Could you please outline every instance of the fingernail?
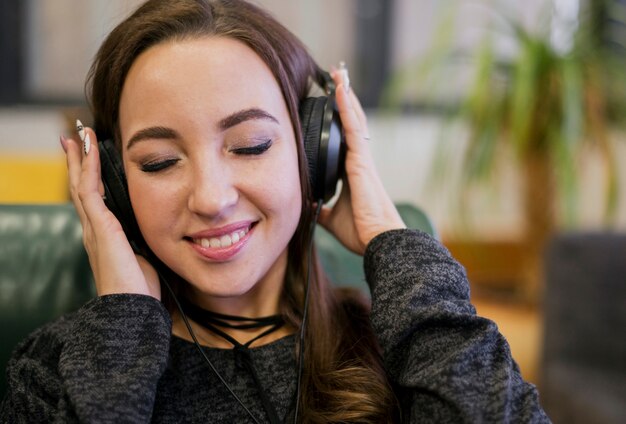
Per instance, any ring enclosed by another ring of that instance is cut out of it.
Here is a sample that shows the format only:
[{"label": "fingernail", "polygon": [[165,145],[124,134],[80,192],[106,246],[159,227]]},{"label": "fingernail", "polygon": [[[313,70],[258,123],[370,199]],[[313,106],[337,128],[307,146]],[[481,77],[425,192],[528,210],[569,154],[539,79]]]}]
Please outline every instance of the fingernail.
[{"label": "fingernail", "polygon": [[83,143],[85,140],[85,134],[84,127],[81,121],[77,119],[76,122],[76,128],[80,138]]},{"label": "fingernail", "polygon": [[85,155],[87,155],[89,153],[91,145],[90,140],[90,134],[87,134],[84,139],[83,146]]},{"label": "fingernail", "polygon": [[60,137],[60,143],[65,153],[67,153],[67,150],[66,139],[62,134]]},{"label": "fingernail", "polygon": [[349,93],[350,87],[350,81],[349,77],[348,70],[344,61],[341,61],[339,65],[339,71],[340,71],[342,75],[342,79],[345,91]]}]

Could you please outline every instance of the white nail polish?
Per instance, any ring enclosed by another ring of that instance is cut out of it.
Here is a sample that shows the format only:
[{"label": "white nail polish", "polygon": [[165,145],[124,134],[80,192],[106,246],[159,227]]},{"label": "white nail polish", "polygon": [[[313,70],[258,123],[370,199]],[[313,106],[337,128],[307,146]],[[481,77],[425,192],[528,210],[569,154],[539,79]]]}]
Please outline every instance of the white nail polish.
[{"label": "white nail polish", "polygon": [[339,69],[342,75],[342,79],[345,90],[347,93],[350,89],[350,81],[349,77],[348,70],[344,61],[341,61],[339,65]]},{"label": "white nail polish", "polygon": [[85,134],[84,127],[81,121],[77,119],[76,122],[76,128],[80,138],[83,143],[85,140]]},{"label": "white nail polish", "polygon": [[83,145],[85,154],[86,156],[89,152],[91,147],[90,139],[90,135],[88,134],[87,134],[84,139]]}]

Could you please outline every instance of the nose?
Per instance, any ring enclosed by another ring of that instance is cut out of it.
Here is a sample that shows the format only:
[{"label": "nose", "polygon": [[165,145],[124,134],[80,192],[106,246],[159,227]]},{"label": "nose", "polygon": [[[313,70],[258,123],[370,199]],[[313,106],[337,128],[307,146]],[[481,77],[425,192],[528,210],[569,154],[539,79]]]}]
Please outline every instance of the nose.
[{"label": "nose", "polygon": [[189,210],[197,214],[208,217],[213,218],[220,216],[228,212],[237,202],[239,198],[239,193],[237,189],[231,173],[227,167],[213,163],[210,165],[205,162],[194,167],[193,177],[190,183],[191,187],[188,199],[188,206]]}]

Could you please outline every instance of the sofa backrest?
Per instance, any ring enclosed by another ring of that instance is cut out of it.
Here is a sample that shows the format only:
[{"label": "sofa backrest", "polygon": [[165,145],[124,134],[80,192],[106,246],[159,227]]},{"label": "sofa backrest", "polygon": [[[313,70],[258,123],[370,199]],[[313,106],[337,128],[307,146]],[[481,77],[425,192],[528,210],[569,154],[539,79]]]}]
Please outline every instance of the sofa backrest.
[{"label": "sofa backrest", "polygon": [[[6,391],[5,367],[12,351],[19,341],[41,325],[77,308],[96,295],[88,258],[82,242],[82,229],[77,215],[71,203],[50,205],[0,205],[0,365],[2,372],[0,379],[0,399]],[[347,251],[328,233],[319,226],[316,232],[316,243],[321,261],[331,280],[339,285],[353,286],[366,290],[361,257]],[[419,209],[407,204],[397,206],[409,227],[418,228],[433,234],[434,229],[428,217]]]}]

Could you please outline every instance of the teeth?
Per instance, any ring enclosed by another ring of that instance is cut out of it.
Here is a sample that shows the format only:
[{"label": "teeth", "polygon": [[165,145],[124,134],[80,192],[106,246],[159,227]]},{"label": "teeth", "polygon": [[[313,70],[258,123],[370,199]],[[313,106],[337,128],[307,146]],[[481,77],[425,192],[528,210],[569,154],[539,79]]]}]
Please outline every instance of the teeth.
[{"label": "teeth", "polygon": [[220,243],[221,247],[227,247],[232,245],[232,240],[230,236],[229,235],[225,235],[220,238]]},{"label": "teeth", "polygon": [[207,238],[193,239],[193,243],[200,245],[204,248],[223,248],[228,247],[240,241],[248,232],[248,228],[244,229],[233,232],[233,233],[224,235],[218,238],[217,237]]}]

